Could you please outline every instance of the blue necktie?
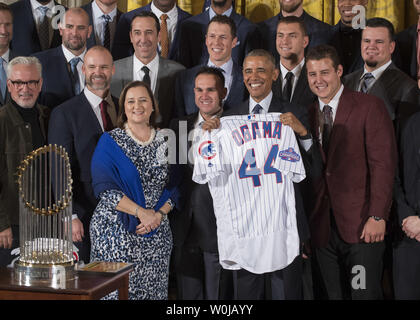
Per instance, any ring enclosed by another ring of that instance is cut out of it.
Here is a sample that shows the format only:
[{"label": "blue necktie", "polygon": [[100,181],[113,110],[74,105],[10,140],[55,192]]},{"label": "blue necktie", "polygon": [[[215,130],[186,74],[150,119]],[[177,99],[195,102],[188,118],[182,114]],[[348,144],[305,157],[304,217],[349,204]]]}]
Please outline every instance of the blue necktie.
[{"label": "blue necktie", "polygon": [[256,104],[253,109],[252,112],[252,114],[260,114],[263,109],[259,104]]},{"label": "blue necktie", "polygon": [[73,57],[75,58],[71,59],[69,63],[70,63],[73,80],[74,89],[75,95],[77,95],[81,92],[80,85],[79,77],[77,69],[77,64],[82,60],[78,57]]},{"label": "blue necktie", "polygon": [[7,78],[6,73],[4,68],[4,64],[5,60],[1,57],[0,58],[0,93],[3,100],[5,102],[6,93],[6,89],[7,85],[6,86]]},{"label": "blue necktie", "polygon": [[103,15],[102,17],[104,21],[104,25],[103,42],[103,46],[109,50],[110,50],[110,26],[109,24],[111,20],[111,17],[108,15]]}]

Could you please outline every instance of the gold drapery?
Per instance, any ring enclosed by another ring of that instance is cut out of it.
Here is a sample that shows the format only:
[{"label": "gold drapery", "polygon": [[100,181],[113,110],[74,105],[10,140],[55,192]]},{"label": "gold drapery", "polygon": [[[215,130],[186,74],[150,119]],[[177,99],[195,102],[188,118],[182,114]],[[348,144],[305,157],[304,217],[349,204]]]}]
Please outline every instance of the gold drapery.
[{"label": "gold drapery", "polygon": [[[399,31],[418,21],[412,4],[412,0],[369,0],[367,15],[368,18],[375,17],[384,17],[391,21],[394,25],[397,31]],[[279,13],[280,8],[278,0],[235,0],[235,11],[244,15],[253,22],[259,22]],[[304,0],[304,8],[308,13],[317,18],[330,24],[336,24],[339,20],[339,15],[336,6],[338,0]],[[195,15],[201,12],[204,0],[177,0],[178,4],[180,8]],[[127,0],[127,10],[129,11],[148,4],[151,0]]]}]

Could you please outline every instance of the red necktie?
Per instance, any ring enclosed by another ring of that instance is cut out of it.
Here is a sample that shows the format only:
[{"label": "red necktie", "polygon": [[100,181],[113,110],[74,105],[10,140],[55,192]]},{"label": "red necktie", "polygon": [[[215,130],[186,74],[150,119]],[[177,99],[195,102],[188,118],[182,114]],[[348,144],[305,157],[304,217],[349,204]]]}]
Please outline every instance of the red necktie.
[{"label": "red necktie", "polygon": [[107,111],[107,109],[109,105],[105,100],[102,100],[102,101],[99,106],[100,106],[102,120],[103,122],[104,131],[109,131],[113,129],[114,127],[112,123],[112,121]]}]

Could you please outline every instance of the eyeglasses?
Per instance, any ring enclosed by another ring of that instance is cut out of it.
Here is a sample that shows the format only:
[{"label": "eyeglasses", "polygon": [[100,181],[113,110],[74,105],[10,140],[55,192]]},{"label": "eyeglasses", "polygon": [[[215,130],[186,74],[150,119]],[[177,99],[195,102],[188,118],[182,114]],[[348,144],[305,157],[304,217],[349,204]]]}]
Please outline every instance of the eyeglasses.
[{"label": "eyeglasses", "polygon": [[19,81],[14,81],[9,79],[11,83],[15,86],[16,89],[20,89],[27,85],[29,89],[35,89],[39,83],[40,80],[35,80],[23,81],[17,80]]}]

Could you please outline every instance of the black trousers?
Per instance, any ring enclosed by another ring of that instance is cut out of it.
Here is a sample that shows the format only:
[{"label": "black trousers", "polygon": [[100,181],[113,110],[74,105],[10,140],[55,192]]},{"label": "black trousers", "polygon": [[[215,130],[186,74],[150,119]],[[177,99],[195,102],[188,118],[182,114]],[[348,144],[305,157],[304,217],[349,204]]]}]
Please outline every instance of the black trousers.
[{"label": "black trousers", "polygon": [[19,228],[17,225],[13,225],[12,228],[12,233],[13,237],[12,244],[12,248],[10,249],[0,248],[0,267],[7,267],[17,256],[11,254],[12,250],[19,247]]},{"label": "black trousers", "polygon": [[420,242],[405,237],[403,240],[396,243],[393,248],[393,275],[395,299],[402,300],[420,300]]},{"label": "black trousers", "polygon": [[243,269],[234,271],[234,296],[236,300],[300,300],[303,298],[302,289],[302,258],[299,254],[290,265],[283,269],[278,271],[261,274],[255,274]]},{"label": "black trousers", "polygon": [[383,263],[383,257],[385,246],[385,242],[373,243],[363,243],[349,244],[342,240],[333,221],[331,228],[330,238],[327,247],[323,248],[317,248],[315,252],[322,280],[326,290],[329,299],[334,300],[350,299],[359,300],[373,300],[383,299],[382,285]]}]

